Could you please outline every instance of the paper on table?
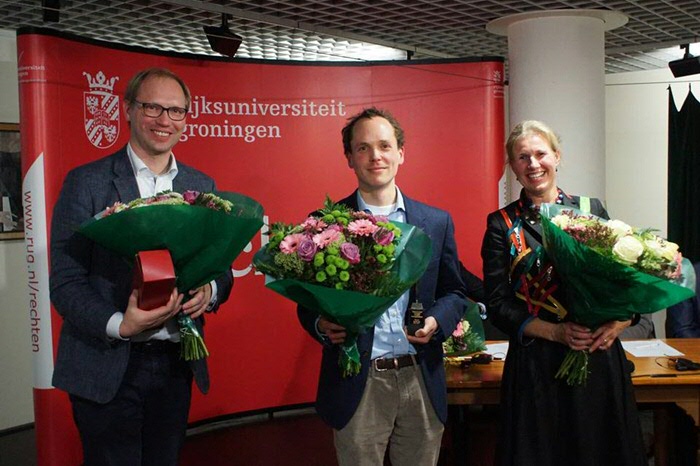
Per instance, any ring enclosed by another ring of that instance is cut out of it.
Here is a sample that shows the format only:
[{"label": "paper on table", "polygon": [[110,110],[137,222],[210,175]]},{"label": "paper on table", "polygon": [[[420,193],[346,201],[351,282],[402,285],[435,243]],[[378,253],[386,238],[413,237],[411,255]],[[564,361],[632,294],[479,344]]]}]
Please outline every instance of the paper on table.
[{"label": "paper on table", "polygon": [[502,342],[500,343],[486,344],[486,349],[485,353],[489,354],[495,359],[505,359],[508,349],[508,342]]},{"label": "paper on table", "polygon": [[654,339],[652,340],[641,340],[623,341],[621,342],[624,349],[636,357],[648,357],[671,356],[681,356],[684,354],[659,339]]}]

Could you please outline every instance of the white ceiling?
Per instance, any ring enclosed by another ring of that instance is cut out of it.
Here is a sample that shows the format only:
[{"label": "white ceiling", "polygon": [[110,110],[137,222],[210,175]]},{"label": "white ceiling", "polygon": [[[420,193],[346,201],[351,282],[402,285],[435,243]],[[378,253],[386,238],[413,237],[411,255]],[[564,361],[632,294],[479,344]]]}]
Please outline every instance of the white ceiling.
[{"label": "white ceiling", "polygon": [[[621,12],[629,18],[627,24],[606,33],[606,73],[612,73],[662,68],[681,54],[680,44],[700,42],[700,0],[533,1],[529,0],[454,0],[368,1],[343,0],[317,1],[296,0],[239,2],[207,0],[179,0],[161,1],[139,0],[43,0],[60,5],[58,22],[44,22],[42,0],[27,1],[0,0],[0,28],[13,30],[23,26],[45,27],[86,37],[135,46],[188,53],[218,55],[211,50],[202,29],[202,25],[220,25],[222,13],[230,14],[229,28],[244,39],[235,57],[286,60],[360,60],[377,59],[367,53],[367,46],[382,45],[409,51],[414,59],[486,56],[507,56],[507,38],[486,32],[486,23],[516,13],[558,9],[603,9]],[[693,45],[690,53],[700,54]]]}]

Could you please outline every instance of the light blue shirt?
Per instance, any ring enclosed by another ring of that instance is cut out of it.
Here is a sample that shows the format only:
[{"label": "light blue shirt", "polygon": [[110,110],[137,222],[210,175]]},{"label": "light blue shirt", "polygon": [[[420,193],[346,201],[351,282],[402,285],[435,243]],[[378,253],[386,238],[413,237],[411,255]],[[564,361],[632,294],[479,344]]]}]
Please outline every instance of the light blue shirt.
[{"label": "light blue shirt", "polygon": [[[384,312],[374,326],[374,338],[371,359],[403,356],[407,354],[416,354],[416,350],[408,341],[404,330],[405,320],[405,315],[409,302],[409,291],[407,291]],[[397,186],[396,191],[396,203],[390,206],[371,206],[364,201],[357,191],[358,210],[369,212],[374,215],[385,216],[394,221],[406,222],[406,213],[403,196]]]}]

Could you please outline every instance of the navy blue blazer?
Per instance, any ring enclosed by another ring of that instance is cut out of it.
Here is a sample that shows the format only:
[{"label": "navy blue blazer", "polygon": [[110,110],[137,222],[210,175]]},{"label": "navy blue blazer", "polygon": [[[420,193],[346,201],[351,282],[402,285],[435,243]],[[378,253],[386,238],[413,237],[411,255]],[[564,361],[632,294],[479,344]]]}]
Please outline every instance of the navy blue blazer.
[{"label": "navy blue blazer", "polygon": [[[113,399],[121,383],[128,363],[130,342],[111,338],[106,335],[107,322],[115,312],[124,312],[131,292],[132,267],[122,258],[96,244],[75,231],[81,224],[117,201],[125,203],[139,197],[138,187],[125,147],[114,154],[71,170],[66,177],[52,216],[50,253],[51,257],[50,286],[51,301],[63,320],[52,382],[54,386],[74,395],[101,403],[106,403]],[[205,174],[178,162],[178,173],[173,182],[173,191],[196,190],[206,192],[215,191],[215,182]],[[208,392],[209,382],[206,360],[191,362],[195,381],[203,393]],[[217,279],[217,305],[223,303],[230,294],[233,278],[230,271]],[[196,322],[201,332],[204,318],[198,318]]]},{"label": "navy blue blazer", "polygon": [[[667,333],[670,338],[700,338],[700,297],[696,294],[695,296],[670,307],[667,310],[667,319],[666,323],[667,329]],[[696,283],[696,292],[700,292],[700,262],[695,262],[694,268]]]},{"label": "navy blue blazer", "polygon": [[[421,228],[432,240],[432,256],[426,271],[419,281],[416,292],[418,298],[424,307],[426,316],[434,316],[440,327],[430,342],[424,345],[415,345],[428,394],[439,419],[445,424],[447,417],[447,402],[445,372],[443,362],[442,342],[452,333],[466,310],[466,290],[460,274],[456,243],[454,237],[454,223],[447,212],[410,199],[404,196],[407,223]],[[358,407],[367,380],[374,335],[374,328],[359,335],[357,341],[361,359],[360,374],[343,379],[338,363],[339,345],[324,344],[316,403],[316,409],[320,417],[334,429],[342,429],[350,420]],[[322,343],[316,332],[315,325],[318,312],[298,306],[298,317],[303,327],[313,338]],[[358,211],[357,192],[339,202]]]}]

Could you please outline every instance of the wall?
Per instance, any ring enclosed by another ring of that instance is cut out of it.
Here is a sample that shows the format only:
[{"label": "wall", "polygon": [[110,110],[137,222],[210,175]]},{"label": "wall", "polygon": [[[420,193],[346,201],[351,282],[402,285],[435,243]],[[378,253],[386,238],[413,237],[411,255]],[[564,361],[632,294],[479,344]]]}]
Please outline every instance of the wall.
[{"label": "wall", "polygon": [[[621,219],[634,226],[657,228],[661,236],[665,236],[667,229],[667,195],[668,89],[671,85],[676,103],[680,108],[688,92],[689,82],[695,82],[695,95],[700,97],[700,75],[675,79],[669,69],[606,75],[606,195],[607,207],[611,217]],[[653,314],[657,336],[664,337],[665,311]]]},{"label": "wall", "polygon": [[[0,240],[0,376],[3,380],[0,384],[0,431],[9,428],[33,422],[32,373],[32,362],[29,338],[29,318],[25,310],[27,306],[27,287],[26,264],[24,260],[24,244],[22,240]],[[14,31],[0,31],[0,97],[0,123],[19,123],[16,43]]]}]

